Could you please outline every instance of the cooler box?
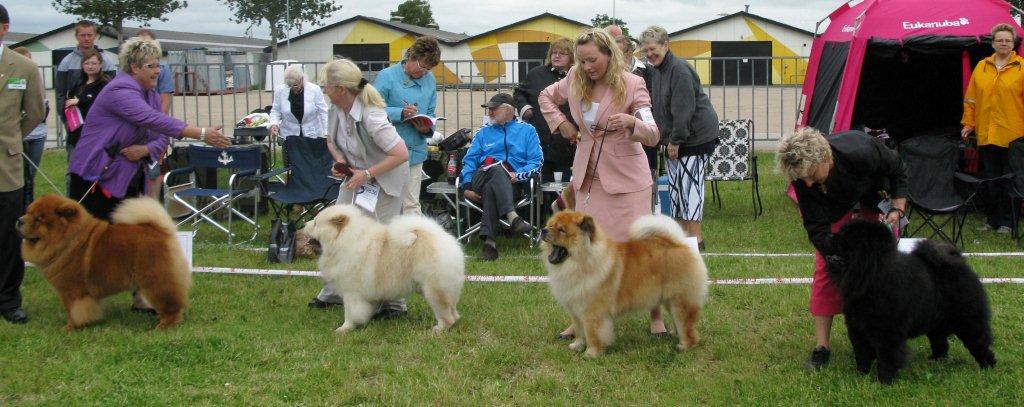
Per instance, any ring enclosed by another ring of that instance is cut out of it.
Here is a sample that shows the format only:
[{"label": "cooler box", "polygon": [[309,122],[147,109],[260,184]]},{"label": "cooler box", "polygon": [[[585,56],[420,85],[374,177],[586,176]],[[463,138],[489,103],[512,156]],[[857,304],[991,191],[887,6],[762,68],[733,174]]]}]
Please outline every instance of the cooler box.
[{"label": "cooler box", "polygon": [[658,198],[660,209],[662,214],[670,216],[671,212],[670,201],[668,178],[667,176],[662,176],[658,178]]}]

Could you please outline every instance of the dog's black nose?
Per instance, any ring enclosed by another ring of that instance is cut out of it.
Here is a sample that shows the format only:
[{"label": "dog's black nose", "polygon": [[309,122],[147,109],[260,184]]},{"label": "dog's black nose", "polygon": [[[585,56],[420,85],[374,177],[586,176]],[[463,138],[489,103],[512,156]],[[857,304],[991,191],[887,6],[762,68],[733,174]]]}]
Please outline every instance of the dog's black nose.
[{"label": "dog's black nose", "polygon": [[547,239],[549,235],[549,232],[547,228],[543,228],[542,230],[541,228],[541,238],[543,239]]},{"label": "dog's black nose", "polygon": [[16,226],[17,228],[21,228],[24,224],[24,217],[20,217],[16,222]]}]

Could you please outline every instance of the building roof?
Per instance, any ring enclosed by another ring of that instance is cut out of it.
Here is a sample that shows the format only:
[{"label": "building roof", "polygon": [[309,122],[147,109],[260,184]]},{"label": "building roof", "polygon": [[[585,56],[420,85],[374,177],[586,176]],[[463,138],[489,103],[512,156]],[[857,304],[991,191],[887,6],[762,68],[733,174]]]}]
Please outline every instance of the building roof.
[{"label": "building roof", "polygon": [[[419,36],[433,36],[440,42],[450,46],[455,45],[480,37],[488,35],[522,24],[546,17],[550,17],[574,24],[587,27],[591,25],[546,12],[545,13],[509,24],[483,33],[471,36],[463,33],[456,33],[423,27],[371,17],[359,15],[325,26],[313,31],[291,38],[291,41],[299,40],[353,21],[364,20],[387,26],[396,30]],[[287,44],[287,40],[278,41],[279,46]]]},{"label": "building roof", "polygon": [[702,23],[677,31],[668,34],[671,37],[721,22],[738,16],[747,17],[767,23],[775,25],[810,36],[815,36],[812,32],[802,29],[774,20],[744,11],[739,12]]},{"label": "building roof", "polygon": [[[322,27],[298,36],[291,38],[290,41],[297,41],[354,21],[363,20],[369,21],[377,24],[384,25],[399,31],[418,36],[433,36],[440,42],[449,45],[454,45],[468,38],[468,35],[423,27],[371,17],[357,15],[350,18],[331,24]],[[289,40],[285,39],[278,42],[278,46],[285,45]]]},{"label": "building roof", "polygon": [[[164,51],[200,48],[234,48],[239,50],[260,51],[269,44],[269,40],[263,39],[174,31],[166,30],[150,29],[158,39]],[[59,32],[66,30],[73,29],[75,23],[70,23],[44,33],[25,38],[10,46],[14,47],[27,45]],[[123,27],[125,38],[133,36],[141,28],[135,27]],[[109,27],[101,30],[100,34],[107,37],[116,38],[116,33]]]},{"label": "building roof", "polygon": [[547,12],[545,12],[536,16],[522,20],[482,33],[468,37],[466,41],[472,39],[489,35],[505,30],[514,26],[523,24],[546,17],[550,17],[580,26],[590,27],[592,25],[587,24],[564,17]]},{"label": "building roof", "polygon": [[4,42],[14,44],[12,43],[17,43],[29,38],[36,36],[36,34],[30,33],[10,32],[9,30],[4,37]]}]

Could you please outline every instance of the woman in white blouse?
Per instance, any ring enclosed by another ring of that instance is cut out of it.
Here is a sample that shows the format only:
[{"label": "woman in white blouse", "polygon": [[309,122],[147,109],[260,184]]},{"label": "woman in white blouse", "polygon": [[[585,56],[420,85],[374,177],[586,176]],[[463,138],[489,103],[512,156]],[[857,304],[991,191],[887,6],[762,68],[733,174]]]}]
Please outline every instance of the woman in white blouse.
[{"label": "woman in white blouse", "polygon": [[327,126],[328,106],[320,87],[314,84],[307,82],[301,65],[293,64],[286,68],[284,76],[284,82],[275,89],[272,109],[270,113],[271,133],[283,139],[292,136],[300,136],[314,138],[325,137]]},{"label": "woman in white blouse", "polygon": [[[346,164],[350,173],[344,174],[335,167],[331,170],[334,176],[348,176],[340,191],[337,203],[352,203],[354,195],[362,187],[368,184],[379,187],[377,202],[372,214],[382,223],[386,223],[401,213],[403,202],[401,196],[409,174],[409,153],[404,142],[388,119],[384,101],[376,89],[365,79],[357,66],[349,59],[339,59],[326,64],[321,75],[321,86],[332,105],[328,115],[328,147],[336,162]],[[321,308],[341,303],[342,299],[326,284],[319,294],[309,303],[310,307]],[[374,317],[391,317],[403,314],[406,309],[404,300],[383,302]]]}]

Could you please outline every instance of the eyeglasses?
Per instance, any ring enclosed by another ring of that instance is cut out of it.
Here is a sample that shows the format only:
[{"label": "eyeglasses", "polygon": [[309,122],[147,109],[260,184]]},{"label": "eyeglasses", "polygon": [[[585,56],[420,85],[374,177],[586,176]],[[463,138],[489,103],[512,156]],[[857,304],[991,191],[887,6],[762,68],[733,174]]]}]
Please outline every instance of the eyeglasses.
[{"label": "eyeglasses", "polygon": [[141,67],[148,69],[156,69],[160,68],[160,67],[159,63],[151,63],[147,64],[142,64]]},{"label": "eyeglasses", "polygon": [[435,67],[433,66],[429,66],[425,67],[417,60],[412,60],[415,65],[414,72],[421,73],[423,73],[429,71]]}]

